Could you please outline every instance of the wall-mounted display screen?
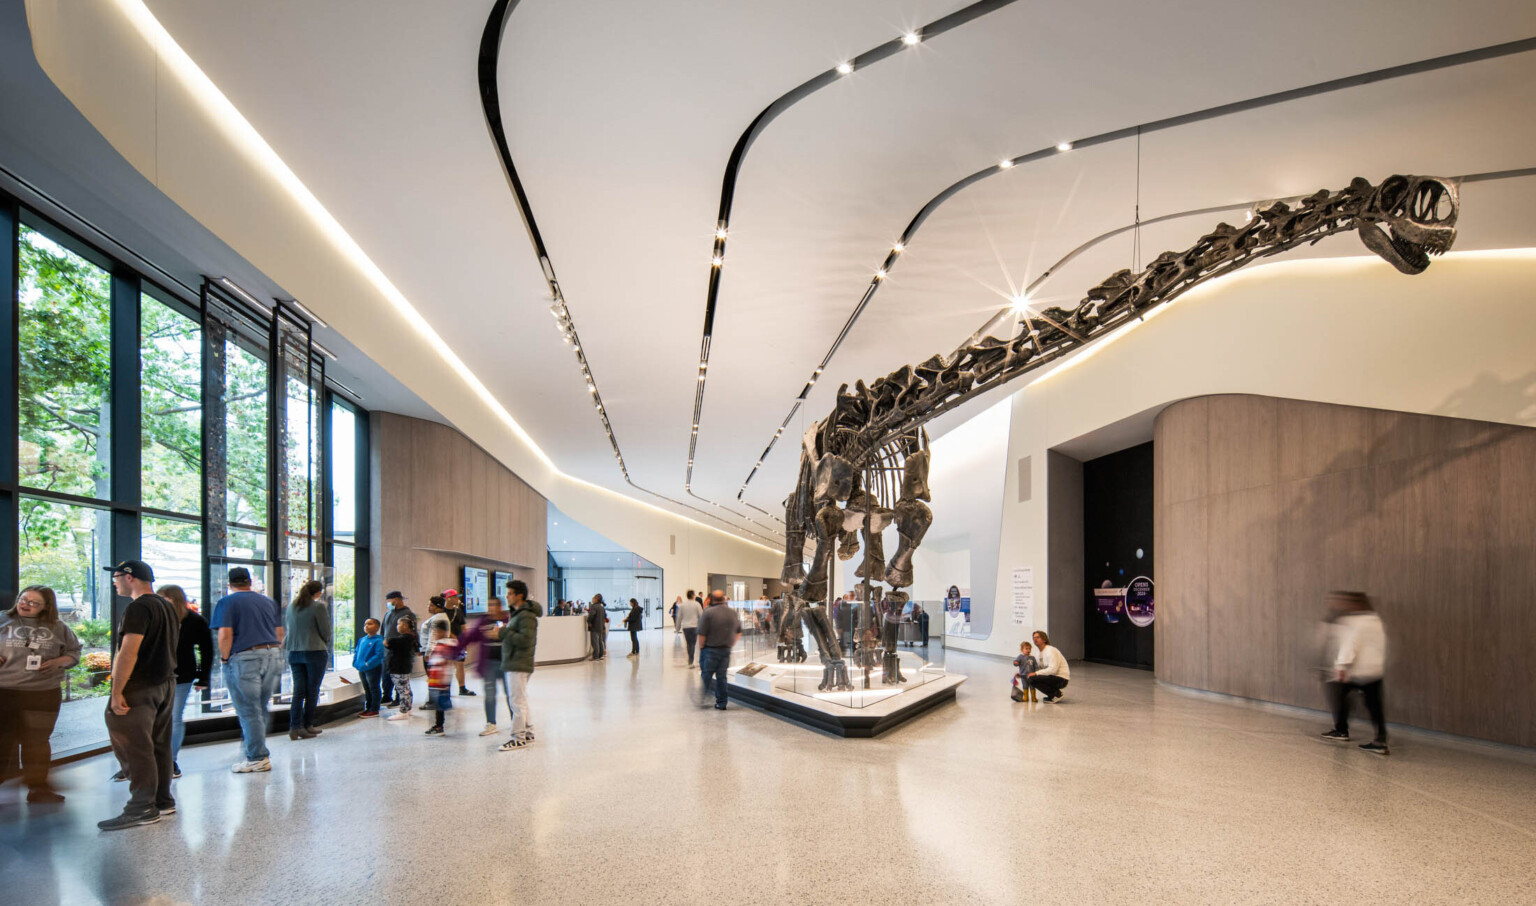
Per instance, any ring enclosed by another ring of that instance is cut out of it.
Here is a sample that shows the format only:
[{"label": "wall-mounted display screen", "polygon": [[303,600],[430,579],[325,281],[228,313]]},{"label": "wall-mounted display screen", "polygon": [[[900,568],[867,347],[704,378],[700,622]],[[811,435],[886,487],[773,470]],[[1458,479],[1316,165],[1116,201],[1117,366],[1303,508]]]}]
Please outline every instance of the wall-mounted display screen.
[{"label": "wall-mounted display screen", "polygon": [[498,597],[505,603],[507,592],[506,590],[508,582],[516,577],[510,572],[506,572],[498,570],[493,573],[493,582],[489,594]]},{"label": "wall-mounted display screen", "polygon": [[463,570],[463,589],[466,612],[472,613],[483,612],[486,608],[488,574],[486,569],[477,567],[465,566]]}]

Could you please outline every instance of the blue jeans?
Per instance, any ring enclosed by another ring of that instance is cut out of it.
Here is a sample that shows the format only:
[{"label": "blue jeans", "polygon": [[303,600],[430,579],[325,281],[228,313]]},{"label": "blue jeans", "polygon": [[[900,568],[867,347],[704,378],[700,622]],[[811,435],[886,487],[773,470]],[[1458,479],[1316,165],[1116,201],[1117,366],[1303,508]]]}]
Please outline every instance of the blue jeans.
[{"label": "blue jeans", "polygon": [[728,675],[727,671],[730,658],[730,649],[721,647],[704,647],[699,652],[699,660],[704,687],[704,694],[708,695],[713,684],[717,707],[724,708],[727,701]]},{"label": "blue jeans", "polygon": [[320,689],[328,659],[328,652],[324,650],[289,651],[288,659],[293,678],[293,690],[289,726],[290,731],[314,725],[316,708],[318,703]]},{"label": "blue jeans", "polygon": [[497,684],[500,684],[507,697],[509,705],[509,714],[511,709],[511,694],[506,675],[501,668],[498,661],[489,661],[486,665],[485,669],[483,691],[486,722],[492,724],[496,723],[497,703]]},{"label": "blue jeans", "polygon": [[270,755],[266,742],[268,723],[268,704],[279,686],[283,667],[282,651],[277,648],[262,649],[250,649],[234,654],[224,666],[224,678],[238,717],[242,735],[244,756],[246,761],[258,761]]},{"label": "blue jeans", "polygon": [[172,739],[171,743],[173,766],[176,762],[185,736],[184,713],[187,700],[193,688],[193,683],[175,684],[174,697],[172,707]]},{"label": "blue jeans", "polygon": [[380,688],[382,668],[359,670],[359,677],[364,693],[364,702],[363,711],[369,713],[377,713],[380,708],[381,697]]}]

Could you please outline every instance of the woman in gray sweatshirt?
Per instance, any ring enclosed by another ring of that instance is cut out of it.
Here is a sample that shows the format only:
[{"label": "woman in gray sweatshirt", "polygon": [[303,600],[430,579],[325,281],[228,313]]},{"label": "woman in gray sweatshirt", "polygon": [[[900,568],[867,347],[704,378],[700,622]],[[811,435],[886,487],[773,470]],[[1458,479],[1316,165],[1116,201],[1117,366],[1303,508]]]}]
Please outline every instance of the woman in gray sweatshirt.
[{"label": "woman in gray sweatshirt", "polygon": [[58,803],[65,799],[47,782],[52,750],[49,741],[61,707],[61,686],[67,670],[79,662],[81,644],[68,626],[59,619],[56,597],[51,587],[33,585],[22,590],[14,606],[0,615],[0,754],[0,765],[15,763],[19,751],[21,770],[29,788],[28,801],[35,803]]}]

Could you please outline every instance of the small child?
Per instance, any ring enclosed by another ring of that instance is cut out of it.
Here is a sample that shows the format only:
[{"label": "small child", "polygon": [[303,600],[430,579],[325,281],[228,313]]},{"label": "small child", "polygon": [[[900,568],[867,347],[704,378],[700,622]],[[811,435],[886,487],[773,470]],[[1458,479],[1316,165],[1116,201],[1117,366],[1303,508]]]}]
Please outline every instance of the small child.
[{"label": "small child", "polygon": [[1028,674],[1035,672],[1039,666],[1037,659],[1033,656],[1031,643],[1028,640],[1021,642],[1019,655],[1012,661],[1019,670],[1013,681],[1016,686],[1020,687],[1024,694],[1019,700],[1026,700],[1030,702],[1037,702],[1037,692],[1028,682]]},{"label": "small child", "polygon": [[386,654],[383,639],[379,636],[380,624],[378,620],[369,617],[364,624],[365,637],[359,641],[354,651],[353,666],[357,671],[364,691],[364,707],[358,717],[365,718],[378,717],[381,691],[380,682]]},{"label": "small child", "polygon": [[409,619],[401,617],[397,623],[398,635],[384,642],[388,652],[387,667],[395,693],[399,701],[399,712],[386,719],[392,721],[407,720],[413,704],[410,680],[415,655],[420,647]]},{"label": "small child", "polygon": [[458,651],[445,623],[433,623],[430,629],[431,648],[428,654],[426,664],[428,695],[434,702],[436,716],[434,726],[425,731],[427,735],[442,736],[445,732],[445,714],[452,709],[451,687],[453,676],[453,664]]}]

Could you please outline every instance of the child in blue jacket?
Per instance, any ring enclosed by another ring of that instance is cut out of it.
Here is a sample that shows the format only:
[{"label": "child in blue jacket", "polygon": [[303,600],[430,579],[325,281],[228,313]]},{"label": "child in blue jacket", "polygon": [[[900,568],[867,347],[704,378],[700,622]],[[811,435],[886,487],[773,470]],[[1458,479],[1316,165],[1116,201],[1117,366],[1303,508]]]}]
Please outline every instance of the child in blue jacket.
[{"label": "child in blue jacket", "polygon": [[364,624],[365,637],[358,642],[353,654],[353,666],[358,672],[364,692],[365,703],[359,718],[378,717],[381,698],[381,682],[385,656],[384,642],[380,634],[380,622],[370,617]]}]

